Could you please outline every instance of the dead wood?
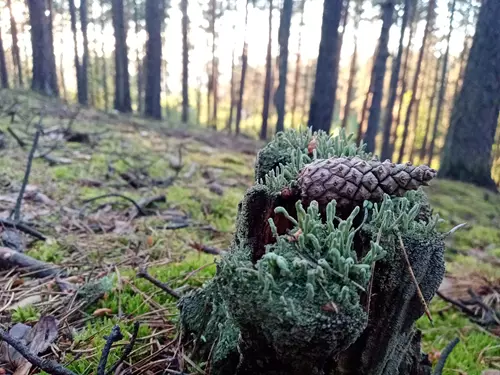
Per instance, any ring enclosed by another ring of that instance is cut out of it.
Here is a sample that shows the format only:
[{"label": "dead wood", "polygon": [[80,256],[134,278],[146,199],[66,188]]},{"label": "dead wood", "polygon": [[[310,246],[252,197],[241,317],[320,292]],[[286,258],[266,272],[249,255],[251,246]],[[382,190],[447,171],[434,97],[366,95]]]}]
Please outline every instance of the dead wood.
[{"label": "dead wood", "polygon": [[66,272],[51,264],[45,263],[6,247],[0,247],[0,268],[5,269],[10,269],[17,267],[29,270],[32,277],[42,278],[52,276],[59,276],[64,277]]}]

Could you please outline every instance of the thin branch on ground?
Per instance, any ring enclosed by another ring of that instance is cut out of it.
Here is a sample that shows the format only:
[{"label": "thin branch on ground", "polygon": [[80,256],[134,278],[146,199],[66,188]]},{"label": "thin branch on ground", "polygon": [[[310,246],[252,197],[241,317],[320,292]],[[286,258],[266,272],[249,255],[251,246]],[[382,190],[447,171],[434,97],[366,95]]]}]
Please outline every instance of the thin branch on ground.
[{"label": "thin branch on ground", "polygon": [[42,132],[40,125],[35,134],[33,144],[31,149],[29,155],[25,172],[23,180],[19,194],[16,203],[14,210],[11,214],[11,217],[13,213],[13,215],[16,222],[20,220],[22,202],[31,171],[33,160],[38,144],[40,136]]},{"label": "thin branch on ground", "polygon": [[118,325],[115,325],[112,329],[110,335],[106,337],[106,342],[104,347],[102,353],[98,366],[97,371],[97,375],[106,375],[106,366],[108,359],[113,343],[117,342],[123,338],[123,336]]},{"label": "thin branch on ground", "polygon": [[140,325],[138,321],[134,322],[134,330],[131,337],[130,341],[126,346],[119,360],[114,364],[112,366],[107,372],[106,375],[110,375],[115,372],[116,369],[125,361],[132,351],[133,348],[135,344],[135,342],[137,338]]},{"label": "thin branch on ground", "polygon": [[452,340],[445,348],[442,353],[439,359],[434,372],[433,375],[441,375],[443,371],[446,362],[448,358],[452,351],[459,342],[460,341],[458,337]]},{"label": "thin branch on ground", "polygon": [[409,260],[407,252],[402,239],[400,235],[398,234],[399,243],[405,259],[408,269],[408,270],[417,290],[417,292],[425,310],[425,312],[431,324],[433,325],[433,319],[427,304],[420,288],[417,280],[415,276]]},{"label": "thin branch on ground", "polygon": [[4,218],[0,218],[0,226],[8,227],[9,228],[13,228],[28,234],[40,240],[44,241],[46,240],[46,236],[41,233],[28,225],[26,223],[20,222],[16,222],[12,220]]},{"label": "thin branch on ground", "polygon": [[472,317],[475,317],[476,315],[474,311],[470,309],[464,304],[445,295],[439,291],[435,292],[440,298],[456,307],[458,307],[463,312]]},{"label": "thin branch on ground", "polygon": [[226,253],[226,251],[213,247],[194,242],[189,244],[189,246],[198,251],[213,255],[221,255]]},{"label": "thin branch on ground", "polygon": [[138,273],[137,271],[136,277],[145,279],[164,291],[173,297],[177,299],[181,297],[178,293],[167,285],[163,283],[149,275],[145,269],[141,269]]},{"label": "thin branch on ground", "polygon": [[[140,205],[134,200],[133,199],[118,193],[108,193],[110,194],[106,194],[88,199],[84,201],[84,204],[86,205],[92,202],[102,199],[112,197],[118,197],[126,200],[132,203],[140,214],[142,215],[146,215],[146,214]],[[82,216],[85,208],[85,206],[80,210],[80,216]]]},{"label": "thin branch on ground", "polygon": [[16,141],[21,148],[24,148],[26,145],[26,143],[15,133],[11,127],[8,127],[7,130],[12,136]]},{"label": "thin branch on ground", "polygon": [[61,365],[54,361],[47,359],[43,359],[32,353],[27,346],[26,346],[19,340],[12,337],[6,332],[2,329],[0,329],[0,338],[6,342],[15,349],[28,361],[35,366],[39,368],[49,374],[54,375],[76,375],[75,373],[67,369]]}]

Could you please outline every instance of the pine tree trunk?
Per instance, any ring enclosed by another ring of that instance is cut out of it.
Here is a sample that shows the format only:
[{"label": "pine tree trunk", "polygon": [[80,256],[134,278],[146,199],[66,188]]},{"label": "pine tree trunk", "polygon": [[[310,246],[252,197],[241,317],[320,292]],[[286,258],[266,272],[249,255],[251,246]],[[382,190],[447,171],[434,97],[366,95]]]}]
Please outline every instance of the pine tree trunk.
[{"label": "pine tree trunk", "polygon": [[145,115],[161,120],[162,112],[160,100],[161,92],[161,77],[162,55],[162,40],[161,36],[162,24],[164,17],[164,8],[163,1],[153,0],[146,0],[146,29],[148,36],[146,48],[146,79],[145,102]]},{"label": "pine tree trunk", "polygon": [[[374,72],[373,67],[372,65],[372,70],[370,76],[370,80],[368,89],[366,93],[361,112],[361,118],[359,122],[357,136],[357,142],[360,143],[363,138],[363,132],[364,124],[366,116],[367,109],[372,95],[372,93],[374,82]],[[373,65],[375,62],[375,56],[377,55],[377,51],[376,49],[373,58]]]},{"label": "pine tree trunk", "polygon": [[354,50],[351,59],[347,90],[342,123],[342,127],[344,130],[347,126],[351,110],[351,106],[353,98],[354,90],[354,82],[356,77],[357,69],[357,38],[355,35],[354,46]]},{"label": "pine tree trunk", "polygon": [[497,24],[500,17],[500,2],[492,0],[485,0],[482,4],[473,41],[465,71],[463,85],[452,112],[449,133],[445,145],[439,173],[440,177],[473,183],[496,191],[496,186],[491,176],[491,169],[492,163],[491,156],[500,109],[500,55],[500,29]]},{"label": "pine tree trunk", "polygon": [[313,67],[310,64],[305,67],[304,78],[304,88],[302,106],[302,111],[301,123],[306,123],[307,108],[309,104],[310,97],[312,88],[311,87],[313,71]]},{"label": "pine tree trunk", "polygon": [[382,6],[382,28],[379,40],[378,50],[373,70],[373,76],[374,78],[372,96],[372,100],[368,122],[367,130],[364,136],[364,140],[366,144],[366,150],[369,152],[375,152],[375,140],[377,135],[380,119],[384,86],[384,82],[387,60],[389,54],[388,47],[390,29],[392,25],[395,4],[393,0],[387,0]]},{"label": "pine tree trunk", "polygon": [[237,108],[236,121],[236,128],[235,130],[236,134],[240,134],[240,126],[242,115],[242,111],[244,96],[244,92],[248,61],[248,45],[247,38],[248,14],[249,10],[250,0],[247,0],[245,10],[245,28],[244,32],[245,34],[244,39],[243,50],[241,60],[242,61],[241,76],[239,88],[239,96]]},{"label": "pine tree trunk", "polygon": [[[413,128],[411,132],[411,138],[410,147],[409,160],[414,160],[414,155],[416,148],[415,148],[419,131],[420,117],[419,119],[422,94],[427,90],[427,86],[428,80],[426,79],[420,79],[420,86],[418,90],[419,93],[415,103],[415,111],[413,121]],[[423,67],[423,71],[427,71],[427,62]]]},{"label": "pine tree trunk", "polygon": [[407,110],[405,120],[401,146],[399,152],[398,163],[401,163],[404,156],[405,149],[407,140],[411,117],[412,110],[417,98],[418,92],[418,85],[426,46],[428,37],[431,30],[434,12],[435,4],[435,0],[429,0],[427,12],[426,23],[421,47],[419,53],[415,75],[412,87],[412,95]]},{"label": "pine tree trunk", "polygon": [[[436,64],[436,70],[433,78],[431,82],[434,82],[431,95],[429,99],[429,105],[427,114],[426,127],[423,141],[419,156],[420,161],[423,161],[428,154],[427,145],[429,141],[429,137],[432,115],[434,108],[435,100],[437,95],[439,72],[441,65],[441,58],[439,58]],[[434,135],[431,136],[434,137]]]},{"label": "pine tree trunk", "polygon": [[212,36],[212,69],[211,73],[212,79],[213,104],[212,117],[212,125],[217,129],[218,113],[218,58],[216,55],[217,33],[216,32],[217,6],[217,0],[211,0],[212,5],[211,8],[211,27],[210,25]]},{"label": "pine tree trunk", "polygon": [[28,0],[31,30],[33,68],[32,89],[48,96],[59,97],[59,90],[57,84],[57,77],[51,31],[51,17],[45,15],[47,10],[45,1],[33,0]]},{"label": "pine tree trunk", "polygon": [[391,158],[391,131],[393,120],[393,113],[397,95],[398,85],[404,48],[404,41],[406,30],[410,16],[411,8],[411,0],[405,0],[404,11],[402,19],[400,39],[399,42],[398,52],[396,57],[392,64],[392,70],[389,91],[389,97],[384,120],[383,131],[383,140],[381,154],[381,159],[383,160]]},{"label": "pine tree trunk", "polygon": [[189,41],[188,36],[189,28],[188,5],[188,0],[181,0],[182,24],[182,115],[181,119],[184,124],[189,122],[189,55]]},{"label": "pine tree trunk", "polygon": [[7,6],[9,9],[10,19],[10,23],[12,42],[12,53],[14,66],[16,70],[19,87],[23,87],[23,72],[20,55],[19,43],[18,38],[17,27],[15,19],[13,15],[12,6],[12,0],[7,0]]},{"label": "pine tree trunk", "polygon": [[302,37],[302,33],[304,25],[304,14],[305,4],[306,0],[301,0],[299,9],[301,17],[300,22],[298,40],[298,45],[295,66],[294,84],[293,89],[292,102],[291,113],[292,117],[291,122],[291,127],[295,128],[296,115],[299,84],[301,73],[301,59]]},{"label": "pine tree trunk", "polygon": [[[226,131],[227,129],[230,133],[232,132],[232,128],[234,113],[234,109],[236,104],[235,91],[235,83],[236,79],[235,70],[235,48],[233,48],[232,51],[231,70],[230,93],[230,109],[228,118],[226,124]],[[233,30],[234,32],[234,27]]]},{"label": "pine tree trunk", "polygon": [[405,56],[404,63],[401,80],[401,88],[399,96],[399,103],[397,115],[395,120],[392,125],[391,136],[390,153],[391,159],[394,155],[395,147],[397,139],[397,131],[399,127],[401,120],[402,111],[404,102],[404,97],[406,93],[408,80],[408,66],[411,54],[411,49],[413,45],[413,38],[416,30],[417,24],[416,20],[417,18],[417,9],[416,11],[417,2],[414,0],[412,0],[412,14],[410,24],[410,29],[408,43]]},{"label": "pine tree trunk", "polygon": [[333,116],[333,108],[336,98],[337,82],[334,81],[335,61],[335,54],[337,50],[339,41],[339,34],[338,30],[341,19],[342,5],[342,0],[324,0],[324,4],[322,22],[321,38],[317,63],[314,89],[310,105],[308,126],[315,130],[322,130],[329,132]]},{"label": "pine tree trunk", "polygon": [[260,139],[264,141],[267,137],[268,124],[268,120],[270,104],[271,91],[272,79],[272,58],[271,54],[272,50],[272,22],[273,0],[269,0],[268,30],[268,41],[266,59],[266,68],[263,98],[262,121],[260,135]]},{"label": "pine tree trunk", "polygon": [[286,100],[286,91],[288,67],[288,59],[289,51],[288,46],[290,34],[291,21],[293,10],[293,0],[284,0],[280,21],[279,34],[278,39],[280,47],[279,64],[279,84],[275,94],[274,99],[278,117],[276,127],[276,132],[283,131],[284,129],[284,124]]},{"label": "pine tree trunk", "polygon": [[87,0],[80,0],[80,17],[81,27],[83,39],[83,51],[81,69],[82,90],[83,92],[81,105],[88,105],[88,79],[89,55],[88,36],[87,32],[88,22],[88,11]]},{"label": "pine tree trunk", "polygon": [[115,38],[115,88],[114,109],[121,112],[128,113],[132,111],[131,105],[130,88],[130,82],[128,68],[129,59],[128,58],[128,50],[126,42],[126,37],[127,31],[124,12],[124,7],[123,0],[112,0],[112,15]]},{"label": "pine tree trunk", "polygon": [[77,28],[77,24],[76,9],[74,0],[69,0],[69,8],[70,14],[71,28],[73,36],[74,50],[74,64],[76,73],[78,102],[81,104],[83,103],[83,92],[81,72],[82,71],[79,59],[78,47]]},{"label": "pine tree trunk", "polygon": [[459,61],[459,74],[455,83],[454,93],[453,97],[453,101],[455,101],[458,95],[460,87],[460,83],[463,81],[463,77],[465,66],[466,61],[468,57],[469,47],[469,46],[468,36],[467,33],[464,39],[464,44],[463,49],[460,54]]},{"label": "pine tree trunk", "polygon": [[[138,112],[142,114],[143,108],[143,69],[141,55],[141,46],[138,45],[136,49],[136,70],[137,90]],[[134,0],[134,18],[135,32],[136,36],[140,34],[139,14],[140,10],[137,0]]]},{"label": "pine tree trunk", "polygon": [[[105,110],[108,111],[110,107],[109,103],[109,99],[108,78],[107,80],[108,74],[107,63],[105,45],[102,39],[101,48],[101,52],[102,56],[101,61],[102,66],[101,71],[102,77],[101,75],[103,93]],[[105,27],[104,6],[105,0],[100,0],[101,13],[100,16],[100,25],[102,31]]]},{"label": "pine tree trunk", "polygon": [[202,93],[201,95],[202,86],[201,79],[198,79],[198,86],[196,94],[196,111],[197,115],[196,120],[196,124],[199,125],[201,124],[201,111]]},{"label": "pine tree trunk", "polygon": [[448,35],[447,36],[447,44],[443,60],[440,86],[437,105],[436,114],[434,123],[433,132],[429,149],[429,157],[428,164],[431,165],[434,155],[435,142],[437,137],[437,133],[441,119],[441,114],[444,103],[447,85],[447,76],[448,64],[450,45],[451,36],[453,32],[453,23],[455,12],[456,4],[456,0],[453,0],[452,2]]},{"label": "pine tree trunk", "polygon": [[[64,59],[64,49],[61,49],[61,53],[59,57],[59,73],[61,82],[61,86],[63,91],[63,95],[64,101],[68,101],[67,87],[66,86],[65,80]],[[65,37],[64,38],[64,33],[61,33],[61,35],[60,42],[63,46]]]},{"label": "pine tree trunk", "polygon": [[3,43],[2,34],[0,28],[0,79],[1,87],[5,89],[9,88],[8,74],[7,70],[5,54]]}]

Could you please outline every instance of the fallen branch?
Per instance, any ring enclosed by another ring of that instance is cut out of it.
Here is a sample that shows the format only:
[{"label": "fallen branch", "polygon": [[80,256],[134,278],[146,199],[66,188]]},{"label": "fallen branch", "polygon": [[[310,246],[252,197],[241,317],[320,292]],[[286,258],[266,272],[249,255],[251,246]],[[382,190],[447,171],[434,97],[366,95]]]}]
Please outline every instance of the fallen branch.
[{"label": "fallen branch", "polygon": [[174,290],[165,284],[154,278],[148,274],[146,270],[142,269],[138,272],[137,271],[136,277],[145,279],[164,291],[176,299],[179,299],[181,296]]},{"label": "fallen branch", "polygon": [[[84,204],[86,205],[89,203],[102,199],[112,197],[118,197],[126,200],[132,203],[140,214],[142,215],[146,215],[146,214],[140,205],[134,200],[133,199],[118,193],[108,193],[110,194],[106,194],[88,199],[84,201]],[[80,210],[80,212],[79,216],[82,216],[85,208],[85,206]]]},{"label": "fallen branch", "polygon": [[130,354],[135,344],[137,337],[140,325],[140,323],[136,321],[134,324],[134,330],[131,337],[130,341],[126,346],[121,356],[118,361],[114,364],[112,366],[107,372],[106,375],[110,375],[115,372],[115,371],[127,358]]},{"label": "fallen branch", "polygon": [[38,127],[36,132],[34,138],[33,144],[29,154],[26,169],[21,187],[16,203],[14,210],[12,213],[16,222],[20,221],[21,208],[22,202],[31,171],[32,164],[35,152],[38,145],[39,139],[42,132],[41,128]]},{"label": "fallen branch", "polygon": [[105,370],[110,351],[113,344],[123,338],[123,336],[118,325],[115,325],[112,329],[110,335],[106,337],[106,342],[104,347],[102,353],[98,366],[97,371],[97,375],[104,375],[106,374]]},{"label": "fallen branch", "polygon": [[58,276],[65,277],[65,272],[53,265],[35,259],[6,247],[0,247],[0,268],[7,269],[11,269],[15,267],[25,268],[31,272],[31,276],[41,278],[53,276]]},{"label": "fallen branch", "polygon": [[441,375],[443,371],[446,362],[448,358],[452,351],[459,342],[460,341],[458,337],[454,339],[445,347],[445,348],[442,353],[440,358],[439,359],[434,372],[433,375]]},{"label": "fallen branch", "polygon": [[420,288],[417,280],[415,276],[405,248],[404,244],[400,235],[398,234],[399,243],[403,253],[410,274],[413,282],[415,284],[417,291],[418,294],[422,304],[423,304],[425,311],[426,314],[431,324],[433,325],[433,320],[429,309],[424,297]]},{"label": "fallen branch", "polygon": [[12,337],[6,332],[0,328],[0,338],[11,346],[15,349],[28,361],[35,366],[39,368],[49,374],[54,375],[76,375],[75,373],[67,369],[61,365],[54,361],[47,359],[43,359],[32,353],[27,346],[26,346],[20,341]]},{"label": "fallen branch", "polygon": [[32,228],[25,223],[21,222],[17,222],[13,221],[14,220],[0,218],[0,226],[2,226],[16,229],[32,236],[40,240],[44,241],[46,240],[46,236],[39,232],[33,228]]},{"label": "fallen branch", "polygon": [[194,242],[189,244],[189,246],[194,249],[198,251],[213,255],[221,255],[225,253],[226,251],[213,247]]}]

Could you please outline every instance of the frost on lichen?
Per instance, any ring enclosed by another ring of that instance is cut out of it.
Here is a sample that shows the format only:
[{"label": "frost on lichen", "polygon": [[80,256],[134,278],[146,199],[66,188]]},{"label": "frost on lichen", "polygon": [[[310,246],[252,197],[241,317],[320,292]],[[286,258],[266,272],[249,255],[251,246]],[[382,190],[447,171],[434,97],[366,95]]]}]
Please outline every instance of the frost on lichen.
[{"label": "frost on lichen", "polygon": [[[359,158],[363,160],[374,160],[342,133],[336,137],[308,132],[300,133],[291,131],[279,135],[259,153],[256,169],[256,184],[248,190],[239,206],[236,232],[229,252],[218,261],[216,276],[201,289],[183,298],[180,303],[182,325],[185,338],[194,339],[199,358],[210,358],[212,374],[325,374],[329,373],[348,374],[346,364],[339,365],[334,358],[350,358],[352,348],[373,345],[373,337],[364,337],[378,327],[373,317],[383,321],[382,312],[394,320],[394,331],[389,321],[378,335],[387,347],[375,351],[383,363],[397,363],[390,357],[396,348],[404,347],[413,323],[423,312],[411,283],[407,279],[398,239],[403,237],[418,276],[427,275],[430,281],[420,286],[427,301],[432,298],[444,273],[442,257],[442,237],[435,231],[439,217],[433,217],[424,192],[416,187],[397,195],[383,194],[379,199],[361,201],[315,200],[299,194],[283,194],[283,188],[296,189],[297,178],[303,169],[320,158]],[[410,314],[392,312],[394,305],[379,292],[384,292],[403,306],[415,305]],[[396,370],[358,372],[389,375],[402,374]],[[422,181],[427,167],[418,167],[421,171],[409,177]],[[416,168],[406,164],[398,172],[411,174]],[[371,357],[360,350],[361,365]],[[371,285],[374,291],[372,298],[368,298]],[[371,314],[367,302],[373,301]],[[383,167],[394,168],[388,164]]]}]

